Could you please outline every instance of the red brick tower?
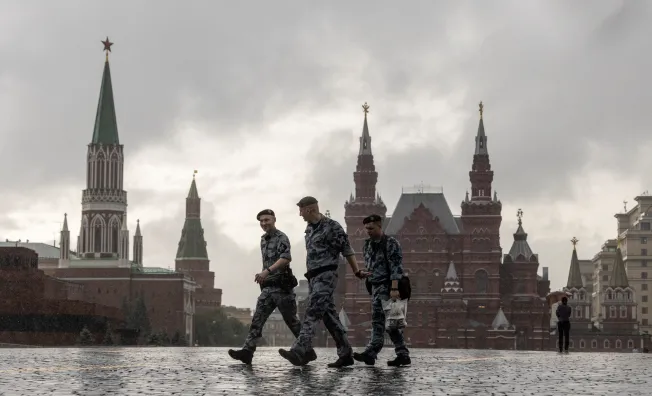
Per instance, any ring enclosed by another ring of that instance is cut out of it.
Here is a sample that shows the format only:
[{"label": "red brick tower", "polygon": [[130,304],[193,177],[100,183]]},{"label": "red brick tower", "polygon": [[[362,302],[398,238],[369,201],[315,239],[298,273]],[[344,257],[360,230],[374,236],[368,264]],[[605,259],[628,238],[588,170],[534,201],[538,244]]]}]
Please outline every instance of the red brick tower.
[{"label": "red brick tower", "polygon": [[204,232],[201,222],[201,200],[198,193],[194,174],[189,193],[186,199],[186,217],[178,247],[175,263],[175,270],[191,276],[197,282],[197,289],[195,294],[197,311],[220,307],[222,290],[213,288],[215,275],[209,268],[210,261],[208,257]]},{"label": "red brick tower", "polygon": [[[378,174],[375,168],[367,117],[370,109],[366,102],[362,107],[364,114],[363,128],[359,141],[359,148],[356,169],[353,175],[355,186],[355,195],[351,194],[349,200],[345,202],[345,223],[352,247],[356,252],[356,259],[360,267],[364,267],[364,259],[361,254],[364,241],[367,237],[362,220],[373,213],[385,218],[387,209],[376,189]],[[369,313],[369,295],[363,283],[347,270],[347,266],[343,265],[340,275],[340,283],[344,284],[340,294],[344,294],[344,311],[352,323],[368,322],[370,320]],[[354,342],[358,344],[366,342],[366,334],[360,334],[361,339]],[[356,337],[356,333],[349,336]],[[386,218],[384,224],[387,224]]]},{"label": "red brick tower", "polygon": [[492,185],[494,173],[491,169],[483,118],[483,106],[482,101],[479,106],[480,112],[480,119],[476,137],[472,168],[469,174],[471,185],[471,198],[468,193],[461,205],[461,220],[464,230],[464,235],[462,251],[464,266],[464,272],[460,275],[465,297],[471,301],[476,300],[482,300],[481,304],[470,303],[469,308],[475,318],[485,316],[482,321],[490,324],[500,306],[500,267],[502,251],[500,244],[500,233],[502,203],[498,200],[496,192],[492,195]]}]

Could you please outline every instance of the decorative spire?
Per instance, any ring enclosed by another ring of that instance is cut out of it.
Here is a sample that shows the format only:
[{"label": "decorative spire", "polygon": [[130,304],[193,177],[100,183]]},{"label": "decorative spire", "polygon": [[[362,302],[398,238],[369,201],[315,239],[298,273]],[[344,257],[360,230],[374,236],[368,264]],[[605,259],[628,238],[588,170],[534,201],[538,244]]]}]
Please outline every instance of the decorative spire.
[{"label": "decorative spire", "polygon": [[372,155],[371,146],[371,139],[368,128],[367,119],[367,115],[369,111],[370,106],[365,102],[362,107],[364,114],[364,119],[362,135],[360,138],[360,144],[359,155]]},{"label": "decorative spire", "polygon": [[479,123],[477,134],[475,140],[476,144],[475,151],[475,155],[488,155],[487,146],[487,138],[485,132],[483,120],[483,116],[484,106],[482,102],[480,102],[479,107],[480,118]]},{"label": "decorative spire", "polygon": [[581,274],[579,260],[577,255],[576,246],[579,241],[577,238],[574,237],[570,240],[573,246],[573,250],[572,254],[571,261],[567,283],[567,288],[570,289],[574,288],[579,289],[583,287],[583,282]]},{"label": "decorative spire", "polygon": [[201,200],[199,197],[195,178],[193,173],[193,178],[186,202],[186,217],[178,247],[176,258],[177,260],[188,259],[197,259],[208,260],[206,244],[204,237],[204,231],[200,221],[201,205]]},{"label": "decorative spire", "polygon": [[612,273],[609,282],[609,286],[613,288],[624,288],[629,287],[628,278],[623,259],[621,249],[621,238],[617,236],[617,243],[616,256]]},{"label": "decorative spire", "polygon": [[139,219],[137,219],[137,225],[135,233],[135,236],[142,236],[139,222]]},{"label": "decorative spire", "polygon": [[67,213],[64,213],[64,220],[62,228],[62,231],[69,231],[68,226],[67,217]]},{"label": "decorative spire", "polygon": [[143,239],[140,228],[139,219],[137,221],[137,225],[133,240],[133,253],[132,257],[133,263],[142,268],[143,262]]},{"label": "decorative spire", "polygon": [[96,116],[92,140],[92,144],[109,144],[118,145],[119,141],[117,123],[110,70],[108,59],[108,52],[112,50],[110,48],[113,43],[109,42],[107,37],[107,41],[102,41],[107,57],[104,68]]},{"label": "decorative spire", "polygon": [[448,270],[444,282],[444,286],[441,290],[441,292],[462,292],[463,290],[460,284],[458,276],[456,272],[456,269],[453,261],[451,260],[449,264]]},{"label": "decorative spire", "polygon": [[521,226],[522,226],[522,223],[523,211],[519,208],[517,212],[518,225]]}]

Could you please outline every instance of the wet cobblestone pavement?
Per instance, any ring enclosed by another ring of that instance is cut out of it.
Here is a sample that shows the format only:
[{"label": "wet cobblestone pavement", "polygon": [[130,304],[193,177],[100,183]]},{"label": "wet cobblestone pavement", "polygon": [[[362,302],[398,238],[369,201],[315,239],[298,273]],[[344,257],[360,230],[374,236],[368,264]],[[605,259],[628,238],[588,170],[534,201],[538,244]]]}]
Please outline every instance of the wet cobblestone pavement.
[{"label": "wet cobblestone pavement", "polygon": [[303,368],[293,367],[278,355],[277,348],[262,348],[256,353],[253,366],[246,366],[230,359],[223,348],[109,348],[17,349],[0,349],[0,395],[264,395],[451,395],[574,395],[651,395],[652,383],[649,373],[652,366],[652,354],[608,354],[592,353],[561,355],[551,352],[523,352],[456,350],[412,350],[412,367],[388,368],[384,362],[392,356],[392,351],[384,351],[373,368],[357,362],[352,368],[330,369],[324,365],[335,358],[335,349],[318,349],[318,360]]}]

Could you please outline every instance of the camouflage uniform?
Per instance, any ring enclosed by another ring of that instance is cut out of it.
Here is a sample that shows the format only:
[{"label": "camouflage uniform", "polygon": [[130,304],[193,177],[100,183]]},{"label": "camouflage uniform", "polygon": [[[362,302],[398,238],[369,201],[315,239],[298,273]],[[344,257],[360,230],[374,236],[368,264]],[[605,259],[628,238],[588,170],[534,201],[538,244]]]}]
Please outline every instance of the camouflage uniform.
[{"label": "camouflage uniform", "polygon": [[[375,241],[369,238],[365,242],[363,246],[363,255],[367,271],[371,273],[369,278],[372,284],[372,334],[370,340],[363,353],[374,359],[384,346],[384,338],[386,319],[381,301],[389,300],[391,280],[399,280],[403,277],[402,250],[398,241],[394,237],[384,236],[386,240],[386,255],[390,265],[386,263],[382,240]],[[395,347],[395,351],[398,356],[409,356],[409,352],[405,344],[402,329],[393,329],[387,331]]]},{"label": "camouflage uniform", "polygon": [[323,215],[318,223],[308,225],[305,232],[305,238],[307,254],[307,271],[306,276],[309,280],[309,293],[304,317],[300,333],[291,350],[301,357],[305,356],[306,352],[312,348],[312,339],[315,333],[315,328],[319,321],[322,320],[336,344],[338,357],[351,357],[352,349],[347,338],[346,331],[339,319],[336,309],[333,295],[337,285],[338,277],[337,271],[341,254],[345,257],[354,255],[347,234],[339,223]]},{"label": "camouflage uniform", "polygon": [[[261,293],[258,299],[248,335],[244,343],[243,349],[253,352],[256,350],[256,343],[262,335],[263,326],[270,315],[277,307],[285,322],[296,337],[299,335],[301,324],[297,316],[296,294],[291,290],[284,290],[277,286],[264,286],[277,280],[285,272],[287,266],[268,275],[262,287]],[[274,230],[269,233],[264,234],[261,238],[261,250],[263,265],[263,270],[268,269],[279,259],[283,258],[291,261],[290,243],[288,237],[282,232],[278,230]]]}]

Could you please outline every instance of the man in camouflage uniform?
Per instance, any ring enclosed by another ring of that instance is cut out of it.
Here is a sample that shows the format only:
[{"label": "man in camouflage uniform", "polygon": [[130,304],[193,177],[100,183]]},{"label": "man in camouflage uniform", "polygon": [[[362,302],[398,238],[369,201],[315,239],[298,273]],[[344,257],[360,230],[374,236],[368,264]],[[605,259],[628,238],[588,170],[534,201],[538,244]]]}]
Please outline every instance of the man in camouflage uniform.
[{"label": "man in camouflage uniform", "polygon": [[348,236],[340,224],[320,213],[317,200],[312,197],[305,197],[297,203],[301,215],[308,224],[305,233],[305,238],[307,254],[307,271],[305,275],[309,282],[309,293],[304,318],[299,336],[290,350],[279,349],[279,353],[294,365],[299,366],[307,364],[309,360],[308,351],[312,350],[312,341],[317,323],[322,320],[336,344],[338,357],[336,362],[328,364],[329,367],[341,367],[353,365],[352,350],[346,335],[346,331],[340,321],[336,311],[333,295],[337,285],[338,275],[337,271],[340,260],[340,254],[344,256],[358,278],[362,279],[368,274],[358,269],[353,250],[350,245]]},{"label": "man in camouflage uniform", "polygon": [[[371,215],[362,220],[369,237],[365,241],[363,247],[363,255],[365,262],[366,270],[370,272],[369,280],[372,287],[372,333],[369,343],[362,353],[353,353],[353,359],[371,365],[375,364],[376,359],[384,344],[384,338],[386,318],[382,303],[390,298],[395,299],[400,298],[398,290],[398,282],[403,276],[402,253],[401,246],[395,238],[385,235],[382,230],[382,218],[378,215]],[[404,339],[402,329],[386,329],[394,345],[397,358],[386,363],[390,366],[400,366],[412,364]]]},{"label": "man in camouflage uniform", "polygon": [[[277,307],[285,322],[296,337],[299,335],[301,324],[297,316],[296,296],[293,290],[288,284],[288,277],[293,276],[289,267],[291,256],[290,242],[286,234],[275,228],[275,213],[270,209],[266,209],[258,213],[257,218],[264,233],[260,242],[263,266],[263,271],[255,275],[255,281],[260,284],[261,293],[258,298],[256,307],[248,335],[241,350],[228,350],[229,355],[234,359],[239,360],[246,364],[251,364],[257,341],[261,338],[264,323]],[[316,360],[315,350],[309,349],[305,357],[310,361]]]}]

